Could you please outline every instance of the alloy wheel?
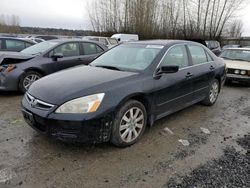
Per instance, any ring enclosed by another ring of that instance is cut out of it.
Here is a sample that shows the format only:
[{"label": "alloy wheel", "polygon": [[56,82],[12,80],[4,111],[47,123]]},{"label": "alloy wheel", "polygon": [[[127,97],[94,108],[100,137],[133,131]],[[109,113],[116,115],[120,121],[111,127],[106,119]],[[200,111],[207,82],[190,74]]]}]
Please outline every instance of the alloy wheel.
[{"label": "alloy wheel", "polygon": [[209,98],[211,103],[214,103],[216,100],[218,96],[219,92],[219,87],[217,82],[213,82],[213,83],[210,90]]},{"label": "alloy wheel", "polygon": [[143,128],[145,119],[143,112],[140,108],[136,107],[132,107],[134,108],[130,108],[123,116],[120,123],[120,127],[119,128],[120,136],[123,141],[128,143],[134,141],[140,134]]},{"label": "alloy wheel", "polygon": [[23,87],[27,90],[28,90],[32,83],[33,83],[39,79],[40,79],[40,76],[35,74],[31,74],[27,75],[24,79],[23,83]]}]

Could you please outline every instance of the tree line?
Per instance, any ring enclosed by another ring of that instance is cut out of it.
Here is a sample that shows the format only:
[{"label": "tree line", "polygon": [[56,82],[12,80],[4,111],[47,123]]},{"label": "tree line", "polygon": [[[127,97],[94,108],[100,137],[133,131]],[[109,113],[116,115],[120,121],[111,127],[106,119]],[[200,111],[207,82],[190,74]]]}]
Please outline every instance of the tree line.
[{"label": "tree line", "polygon": [[116,33],[138,33],[142,39],[161,38],[176,38],[185,39],[189,38],[212,39],[218,39],[224,35],[232,37],[237,37],[241,35],[243,26],[242,22],[238,19],[236,19],[238,13],[245,1],[246,0],[92,0],[88,6],[90,20],[95,32]]},{"label": "tree line", "polygon": [[0,15],[0,32],[5,33],[19,33],[20,31],[20,18],[18,16],[14,15]]}]

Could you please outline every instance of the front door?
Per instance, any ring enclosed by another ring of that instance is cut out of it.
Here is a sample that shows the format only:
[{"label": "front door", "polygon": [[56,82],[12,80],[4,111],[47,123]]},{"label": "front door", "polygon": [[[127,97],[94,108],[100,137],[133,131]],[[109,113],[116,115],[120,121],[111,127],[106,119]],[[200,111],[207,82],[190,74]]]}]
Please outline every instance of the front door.
[{"label": "front door", "polygon": [[193,91],[194,87],[193,82],[193,75],[194,73],[192,69],[189,65],[189,63],[186,46],[184,45],[178,45],[171,48],[165,56],[162,61],[160,66],[175,65],[179,66],[179,71],[176,73],[165,74],[159,79],[155,81],[155,88],[156,90],[155,95],[157,118],[158,119],[187,106],[192,102],[193,98]]}]

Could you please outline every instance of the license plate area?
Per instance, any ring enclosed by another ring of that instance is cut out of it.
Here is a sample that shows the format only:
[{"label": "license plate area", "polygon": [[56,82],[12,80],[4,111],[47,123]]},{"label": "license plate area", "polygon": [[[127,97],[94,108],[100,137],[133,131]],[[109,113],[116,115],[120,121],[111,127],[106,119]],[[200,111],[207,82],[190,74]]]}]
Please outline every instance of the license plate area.
[{"label": "license plate area", "polygon": [[32,113],[25,111],[27,110],[22,110],[23,116],[25,120],[29,125],[34,126],[35,123],[34,118]]}]

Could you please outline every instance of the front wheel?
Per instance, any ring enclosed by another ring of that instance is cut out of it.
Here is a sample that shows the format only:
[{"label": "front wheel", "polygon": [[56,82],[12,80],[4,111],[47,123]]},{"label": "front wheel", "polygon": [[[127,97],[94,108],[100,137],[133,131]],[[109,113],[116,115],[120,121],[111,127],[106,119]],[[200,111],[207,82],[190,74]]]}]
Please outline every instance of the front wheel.
[{"label": "front wheel", "polygon": [[202,102],[202,104],[209,106],[211,106],[216,102],[218,98],[219,92],[220,87],[219,82],[217,79],[215,79],[210,83],[209,90],[206,97]]},{"label": "front wheel", "polygon": [[32,83],[33,83],[41,78],[43,76],[39,73],[34,71],[29,71],[25,73],[21,78],[19,84],[19,90],[24,93],[28,90]]},{"label": "front wheel", "polygon": [[111,142],[115,145],[119,147],[126,147],[131,145],[135,143],[139,140],[143,133],[144,133],[147,122],[147,114],[144,105],[138,101],[134,100],[130,100],[121,107],[118,111],[115,118],[111,136]]}]

